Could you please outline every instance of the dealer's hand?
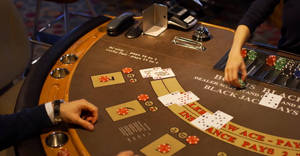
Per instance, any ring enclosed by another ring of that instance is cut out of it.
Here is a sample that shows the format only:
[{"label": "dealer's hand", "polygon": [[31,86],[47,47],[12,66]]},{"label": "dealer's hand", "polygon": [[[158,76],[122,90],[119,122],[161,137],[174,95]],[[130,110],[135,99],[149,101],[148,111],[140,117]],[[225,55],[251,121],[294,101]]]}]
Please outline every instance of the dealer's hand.
[{"label": "dealer's hand", "polygon": [[241,79],[244,81],[245,81],[247,74],[246,67],[243,59],[241,55],[241,50],[245,42],[249,37],[250,35],[250,31],[247,25],[239,25],[236,30],[235,33],[232,46],[230,51],[228,55],[228,58],[225,69],[225,73],[224,80],[231,85],[237,87],[241,87],[238,80],[239,79],[238,74],[239,71],[241,71],[242,75]]},{"label": "dealer's hand", "polygon": [[[63,103],[61,104],[60,109],[60,115],[64,122],[74,124],[79,125],[90,131],[94,130],[94,125],[98,118],[98,108],[84,99],[79,99],[81,100],[76,100],[71,102]],[[87,116],[84,118],[81,117],[81,116],[83,112],[87,112]]]},{"label": "dealer's hand", "polygon": [[231,85],[237,87],[241,87],[239,81],[238,82],[239,77],[238,76],[238,72],[241,71],[242,75],[241,79],[242,79],[244,82],[247,76],[246,66],[242,57],[239,50],[235,52],[233,51],[230,52],[229,55],[226,65],[225,70],[225,81]]}]

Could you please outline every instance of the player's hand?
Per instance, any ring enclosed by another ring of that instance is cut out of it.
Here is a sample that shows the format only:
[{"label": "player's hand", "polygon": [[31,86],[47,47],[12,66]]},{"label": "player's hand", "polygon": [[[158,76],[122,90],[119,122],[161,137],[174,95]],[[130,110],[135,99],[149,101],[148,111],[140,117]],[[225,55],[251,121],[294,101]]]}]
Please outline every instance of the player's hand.
[{"label": "player's hand", "polygon": [[[79,125],[83,127],[88,130],[92,130],[91,131],[94,129],[94,125],[98,118],[98,108],[84,99],[79,99],[81,100],[76,100],[71,102],[63,103],[61,104],[60,109],[60,115],[64,122],[74,124]],[[81,116],[84,111],[86,115],[85,118],[82,118]]]},{"label": "player's hand", "polygon": [[244,82],[247,76],[246,66],[242,57],[239,50],[239,52],[233,52],[231,51],[228,58],[225,69],[225,81],[231,85],[237,87],[241,87],[239,81],[238,82],[239,77],[238,76],[238,72],[241,71],[242,75],[241,79],[242,79]]},{"label": "player's hand", "polygon": [[127,150],[129,151],[123,151],[117,154],[119,155],[116,156],[137,156],[139,155],[135,155],[133,151]]}]

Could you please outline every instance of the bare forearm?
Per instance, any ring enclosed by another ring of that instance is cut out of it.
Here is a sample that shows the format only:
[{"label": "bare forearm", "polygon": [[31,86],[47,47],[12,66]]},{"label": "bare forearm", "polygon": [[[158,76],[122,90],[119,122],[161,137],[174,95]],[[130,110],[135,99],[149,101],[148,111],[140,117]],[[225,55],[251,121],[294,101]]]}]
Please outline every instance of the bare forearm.
[{"label": "bare forearm", "polygon": [[233,55],[240,52],[241,49],[244,44],[248,39],[250,35],[250,31],[248,27],[245,25],[239,25],[237,29],[236,30],[234,37],[233,42],[230,53],[230,55]]},{"label": "bare forearm", "polygon": [[247,73],[245,64],[241,55],[241,51],[242,47],[248,38],[249,38],[250,34],[249,28],[245,25],[239,25],[235,33],[232,46],[230,51],[229,55],[225,69],[225,81],[233,86],[240,87],[240,85],[238,81],[238,72],[241,71],[242,75],[242,77],[241,77],[243,81],[246,79]]}]

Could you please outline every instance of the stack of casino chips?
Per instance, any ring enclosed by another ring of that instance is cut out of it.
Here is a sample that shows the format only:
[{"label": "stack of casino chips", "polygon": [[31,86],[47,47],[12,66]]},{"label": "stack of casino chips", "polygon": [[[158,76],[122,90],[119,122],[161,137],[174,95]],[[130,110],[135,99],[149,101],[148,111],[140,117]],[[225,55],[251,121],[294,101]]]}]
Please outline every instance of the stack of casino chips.
[{"label": "stack of casino chips", "polygon": [[247,54],[248,61],[249,60],[254,61],[257,57],[257,52],[253,50],[249,50]]},{"label": "stack of casino chips", "polygon": [[247,67],[253,63],[256,59],[258,54],[257,53],[256,51],[252,50],[250,50],[243,48],[241,52],[241,55],[244,59],[245,63]]},{"label": "stack of casino chips", "polygon": [[288,62],[286,64],[282,73],[282,75],[288,77],[292,76],[295,70],[297,64],[296,63],[294,60],[288,60]]},{"label": "stack of casino chips", "polygon": [[282,71],[287,63],[287,59],[283,57],[279,57],[276,62],[274,68],[276,69],[274,70]]},{"label": "stack of casino chips", "polygon": [[240,85],[241,90],[242,89],[246,87],[246,82],[239,78],[238,81]]},{"label": "stack of casino chips", "polygon": [[242,48],[241,52],[241,56],[245,59],[247,56],[247,49],[246,48]]},{"label": "stack of casino chips", "polygon": [[189,136],[186,138],[186,142],[190,144],[198,144],[198,142],[200,139],[196,136]]},{"label": "stack of casino chips", "polygon": [[266,64],[271,67],[275,65],[276,61],[276,59],[277,59],[275,55],[269,55],[266,59]]},{"label": "stack of casino chips", "polygon": [[169,152],[171,150],[171,146],[168,144],[161,144],[157,147],[157,151],[159,151],[159,152],[164,154]]},{"label": "stack of casino chips", "polygon": [[144,102],[148,100],[149,100],[149,96],[146,94],[142,94],[138,95],[137,99],[140,101],[144,101]]},{"label": "stack of casino chips", "polygon": [[300,79],[300,62],[295,69],[294,73],[294,77],[297,79]]}]

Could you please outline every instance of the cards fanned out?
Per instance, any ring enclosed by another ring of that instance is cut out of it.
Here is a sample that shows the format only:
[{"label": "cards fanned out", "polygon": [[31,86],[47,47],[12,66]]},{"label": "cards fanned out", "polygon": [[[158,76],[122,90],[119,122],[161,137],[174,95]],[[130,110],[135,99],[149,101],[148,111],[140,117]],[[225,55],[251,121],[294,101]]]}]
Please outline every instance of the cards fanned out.
[{"label": "cards fanned out", "polygon": [[258,103],[261,105],[271,108],[276,109],[279,105],[283,97],[282,96],[270,93],[266,93],[262,98],[260,102]]},{"label": "cards fanned out", "polygon": [[222,128],[223,126],[231,120],[234,118],[232,116],[225,113],[219,110],[212,114],[208,112],[195,119],[191,122],[194,126],[204,131],[211,127],[218,129]]},{"label": "cards fanned out", "polygon": [[152,67],[154,68],[141,69],[140,72],[143,78],[149,78],[151,77],[156,80],[159,79],[167,78],[171,77],[175,77],[175,75],[171,68],[162,69],[161,67]]},{"label": "cards fanned out", "polygon": [[159,101],[165,106],[169,106],[173,104],[178,104],[176,105],[182,106],[199,100],[199,99],[195,94],[190,91],[186,92],[177,92],[179,91],[162,96],[158,97]]}]

